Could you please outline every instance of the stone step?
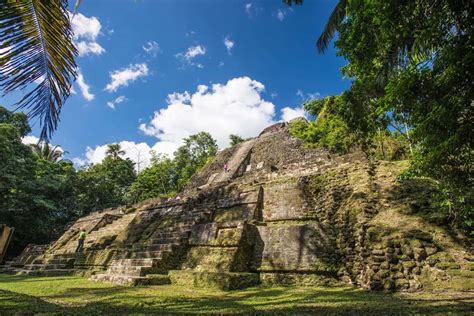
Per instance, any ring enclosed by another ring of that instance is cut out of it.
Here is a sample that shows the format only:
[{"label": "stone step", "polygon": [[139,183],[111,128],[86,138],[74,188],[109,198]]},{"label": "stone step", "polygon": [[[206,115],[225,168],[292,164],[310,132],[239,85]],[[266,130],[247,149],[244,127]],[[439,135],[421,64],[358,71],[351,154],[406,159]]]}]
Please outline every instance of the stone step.
[{"label": "stone step", "polygon": [[29,270],[51,270],[62,269],[67,268],[67,265],[61,264],[28,264],[24,266],[24,269]]},{"label": "stone step", "polygon": [[180,222],[182,223],[177,223],[172,226],[165,227],[159,228],[159,231],[173,231],[190,229],[192,226],[196,225],[196,221],[194,220],[190,220],[192,221]]},{"label": "stone step", "polygon": [[185,231],[187,232],[172,232],[160,233],[156,233],[152,235],[151,240],[155,239],[164,238],[177,238],[182,237],[184,238],[189,237],[190,231]]},{"label": "stone step", "polygon": [[180,244],[174,243],[159,243],[155,244],[152,244],[147,246],[145,250],[145,251],[156,252],[154,251],[159,251],[166,252],[164,251],[170,252],[177,248]]},{"label": "stone step", "polygon": [[18,275],[22,275],[41,276],[62,276],[71,275],[75,272],[74,271],[73,269],[61,269],[41,270],[35,270],[19,269],[15,269],[13,272]]},{"label": "stone step", "polygon": [[149,239],[148,244],[149,245],[168,244],[180,244],[188,240],[188,238],[186,237],[170,237],[166,238],[155,238]]},{"label": "stone step", "polygon": [[91,281],[110,283],[118,285],[128,286],[147,285],[162,285],[171,283],[169,277],[166,275],[153,275],[153,274],[145,276],[137,276],[121,274],[111,274],[108,273],[104,274],[97,274],[90,277]]},{"label": "stone step", "polygon": [[126,258],[122,259],[118,259],[114,260],[112,264],[115,265],[120,265],[139,266],[152,266],[160,259],[150,258]]},{"label": "stone step", "polygon": [[110,274],[121,274],[135,276],[144,276],[151,270],[151,266],[139,266],[119,265],[115,265],[113,266],[109,266],[108,270],[107,268],[107,273]]},{"label": "stone step", "polygon": [[160,259],[162,258],[164,254],[168,252],[168,251],[161,250],[158,250],[154,251],[143,251],[133,252],[128,255],[128,258],[133,259],[141,259],[145,258]]}]

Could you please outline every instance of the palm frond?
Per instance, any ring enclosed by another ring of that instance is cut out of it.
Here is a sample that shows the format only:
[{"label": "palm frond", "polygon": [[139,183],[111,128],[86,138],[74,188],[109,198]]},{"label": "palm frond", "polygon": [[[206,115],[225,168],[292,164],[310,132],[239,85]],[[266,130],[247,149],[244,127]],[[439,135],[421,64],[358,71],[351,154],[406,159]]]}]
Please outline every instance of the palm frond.
[{"label": "palm frond", "polygon": [[74,14],[76,14],[79,7],[82,1],[83,0],[76,0],[76,2],[74,6]]},{"label": "palm frond", "polygon": [[76,64],[74,59],[77,53],[72,41],[72,32],[67,9],[67,0],[35,0],[7,1],[0,1],[0,85],[4,95],[36,85],[28,90],[16,105],[18,109],[25,109],[30,118],[36,117],[40,119],[42,128],[41,139],[48,139],[56,128],[59,121],[60,111],[71,91],[71,85],[76,76]]},{"label": "palm frond", "polygon": [[326,51],[329,44],[337,30],[340,25],[344,19],[346,15],[347,0],[340,0],[332,12],[328,20],[322,33],[317,41],[316,46],[319,53],[323,53]]}]

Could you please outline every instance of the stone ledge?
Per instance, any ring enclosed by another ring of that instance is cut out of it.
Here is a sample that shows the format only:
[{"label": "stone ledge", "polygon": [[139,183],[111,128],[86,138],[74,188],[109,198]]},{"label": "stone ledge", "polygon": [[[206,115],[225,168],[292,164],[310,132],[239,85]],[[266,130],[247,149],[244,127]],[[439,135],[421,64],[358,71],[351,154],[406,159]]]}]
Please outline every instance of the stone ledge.
[{"label": "stone ledge", "polygon": [[218,288],[226,291],[240,289],[257,285],[260,283],[259,273],[245,273],[223,272],[201,272],[193,271],[175,270],[168,273],[172,284],[186,286],[190,286],[206,288],[212,287],[213,288]]}]

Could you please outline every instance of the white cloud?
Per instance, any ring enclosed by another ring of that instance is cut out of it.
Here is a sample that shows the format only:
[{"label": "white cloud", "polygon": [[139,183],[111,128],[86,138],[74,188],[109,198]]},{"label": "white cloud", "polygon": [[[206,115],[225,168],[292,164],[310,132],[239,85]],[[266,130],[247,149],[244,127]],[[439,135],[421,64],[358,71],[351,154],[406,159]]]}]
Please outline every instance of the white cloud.
[{"label": "white cloud", "polygon": [[231,51],[235,44],[235,42],[231,40],[229,36],[227,36],[224,40],[223,42],[226,48],[229,55],[231,55]]},{"label": "white cloud", "polygon": [[281,119],[284,121],[289,121],[295,118],[300,117],[306,117],[306,114],[303,108],[304,107],[300,107],[294,108],[286,107],[281,110]]},{"label": "white cloud", "polygon": [[127,100],[125,96],[122,95],[118,97],[111,101],[107,102],[107,106],[115,110],[115,106],[121,103],[126,101]]},{"label": "white cloud", "polygon": [[[138,128],[147,135],[156,137],[157,141],[153,146],[143,143],[136,143],[132,141],[120,141],[119,144],[126,153],[124,157],[129,158],[136,163],[140,162],[141,170],[150,164],[152,155],[151,151],[171,156],[182,143],[182,139],[196,133],[203,131],[209,132],[217,141],[220,148],[224,148],[229,145],[228,134],[238,134],[245,138],[257,136],[264,128],[276,122],[275,116],[275,105],[263,99],[262,94],[265,88],[263,84],[248,77],[231,78],[226,84],[198,85],[195,92],[175,92],[168,95],[166,106],[155,112],[153,117],[148,124],[141,123]],[[84,157],[74,157],[73,161],[78,165],[89,163],[99,163],[106,157],[107,144],[94,147],[87,147]],[[281,112],[281,119],[286,120],[305,115],[302,108],[295,108],[285,107]]]},{"label": "white cloud", "polygon": [[300,97],[303,101],[315,99],[317,99],[321,97],[321,95],[319,92],[309,93],[305,93],[303,90],[299,89],[298,89],[296,93],[296,95]]},{"label": "white cloud", "polygon": [[24,136],[22,139],[22,143],[26,145],[35,144],[37,144],[39,142],[39,138],[35,136],[31,135],[27,135],[29,136]]},{"label": "white cloud", "polygon": [[[37,137],[33,135],[27,135],[29,136],[24,136],[21,140],[23,144],[28,145],[35,145],[40,143],[43,144],[43,142]],[[59,146],[54,149],[63,153],[64,153],[64,150]],[[50,144],[50,147],[51,149],[55,147],[57,145]]]},{"label": "white cloud", "polygon": [[137,80],[138,78],[148,76],[149,72],[148,67],[146,63],[140,64],[131,64],[126,68],[119,70],[114,71],[110,73],[111,82],[106,86],[104,90],[111,92],[115,92],[119,87],[124,86],[128,86],[130,82]]},{"label": "white cloud", "polygon": [[80,56],[85,56],[89,54],[101,55],[101,54],[105,52],[105,49],[95,42],[91,42],[81,41],[76,43],[76,47]]},{"label": "white cloud", "polygon": [[257,135],[261,130],[274,122],[275,105],[261,98],[261,94],[264,90],[263,84],[248,77],[233,78],[224,84],[215,84],[210,87],[203,85],[199,85],[196,92],[192,93],[186,92],[169,94],[166,107],[155,112],[152,120],[147,124],[142,124],[138,127],[146,134],[157,138],[161,141],[172,143],[178,146],[184,138],[201,131],[209,132],[217,141],[220,148],[226,147],[229,142],[228,138],[229,134],[238,134],[244,137],[251,137]]},{"label": "white cloud", "polygon": [[[157,142],[154,146],[150,146],[144,142],[138,143],[131,141],[120,141],[118,144],[125,153],[123,158],[128,158],[135,162],[135,168],[138,170],[142,170],[150,165],[153,152],[165,154],[171,157],[178,147],[174,143],[162,142]],[[85,155],[82,157],[76,157],[71,160],[78,166],[82,166],[91,163],[95,164],[100,163],[106,156],[108,144],[97,146],[95,148],[87,147]]]},{"label": "white cloud", "polygon": [[277,13],[276,14],[277,19],[281,21],[283,21],[285,19],[286,13],[286,12],[281,9],[278,9]]},{"label": "white cloud", "polygon": [[81,92],[82,96],[88,101],[92,101],[94,98],[95,97],[93,93],[92,95],[89,90],[90,88],[88,84],[86,84],[82,73],[80,70],[78,70],[77,83]]},{"label": "white cloud", "polygon": [[175,55],[175,57],[180,59],[190,65],[195,65],[199,68],[203,68],[203,65],[199,63],[193,63],[194,58],[206,54],[206,49],[205,47],[201,45],[196,45],[198,46],[192,46],[188,48],[186,52],[182,52]]},{"label": "white cloud", "polygon": [[155,41],[148,41],[142,48],[147,54],[153,57],[156,57],[157,55],[161,50],[159,44]]},{"label": "white cloud", "polygon": [[95,17],[87,17],[80,13],[76,13],[74,16],[71,12],[70,14],[71,24],[74,36],[73,38],[75,43],[78,50],[79,56],[85,56],[90,54],[94,54],[99,55],[105,52],[105,49],[101,45],[97,43],[97,38],[99,35],[102,27],[100,21]]}]

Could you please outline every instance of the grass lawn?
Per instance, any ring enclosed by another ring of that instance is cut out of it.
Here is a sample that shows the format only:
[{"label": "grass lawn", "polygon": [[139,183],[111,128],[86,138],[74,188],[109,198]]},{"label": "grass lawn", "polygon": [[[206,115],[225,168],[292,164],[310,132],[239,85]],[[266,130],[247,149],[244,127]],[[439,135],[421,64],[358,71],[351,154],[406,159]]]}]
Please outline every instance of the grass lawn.
[{"label": "grass lawn", "polygon": [[16,276],[0,274],[0,315],[10,314],[57,313],[62,314],[66,313],[86,315],[132,313],[233,313],[254,314],[273,313],[277,314],[294,313],[351,315],[368,314],[390,315],[409,314],[434,314],[445,315],[449,313],[470,315],[474,308],[474,293],[423,292],[390,294],[366,292],[352,288],[328,288],[260,287],[228,292],[211,289],[199,289],[173,286],[121,287],[105,284],[95,283],[80,277],[40,277]]}]

